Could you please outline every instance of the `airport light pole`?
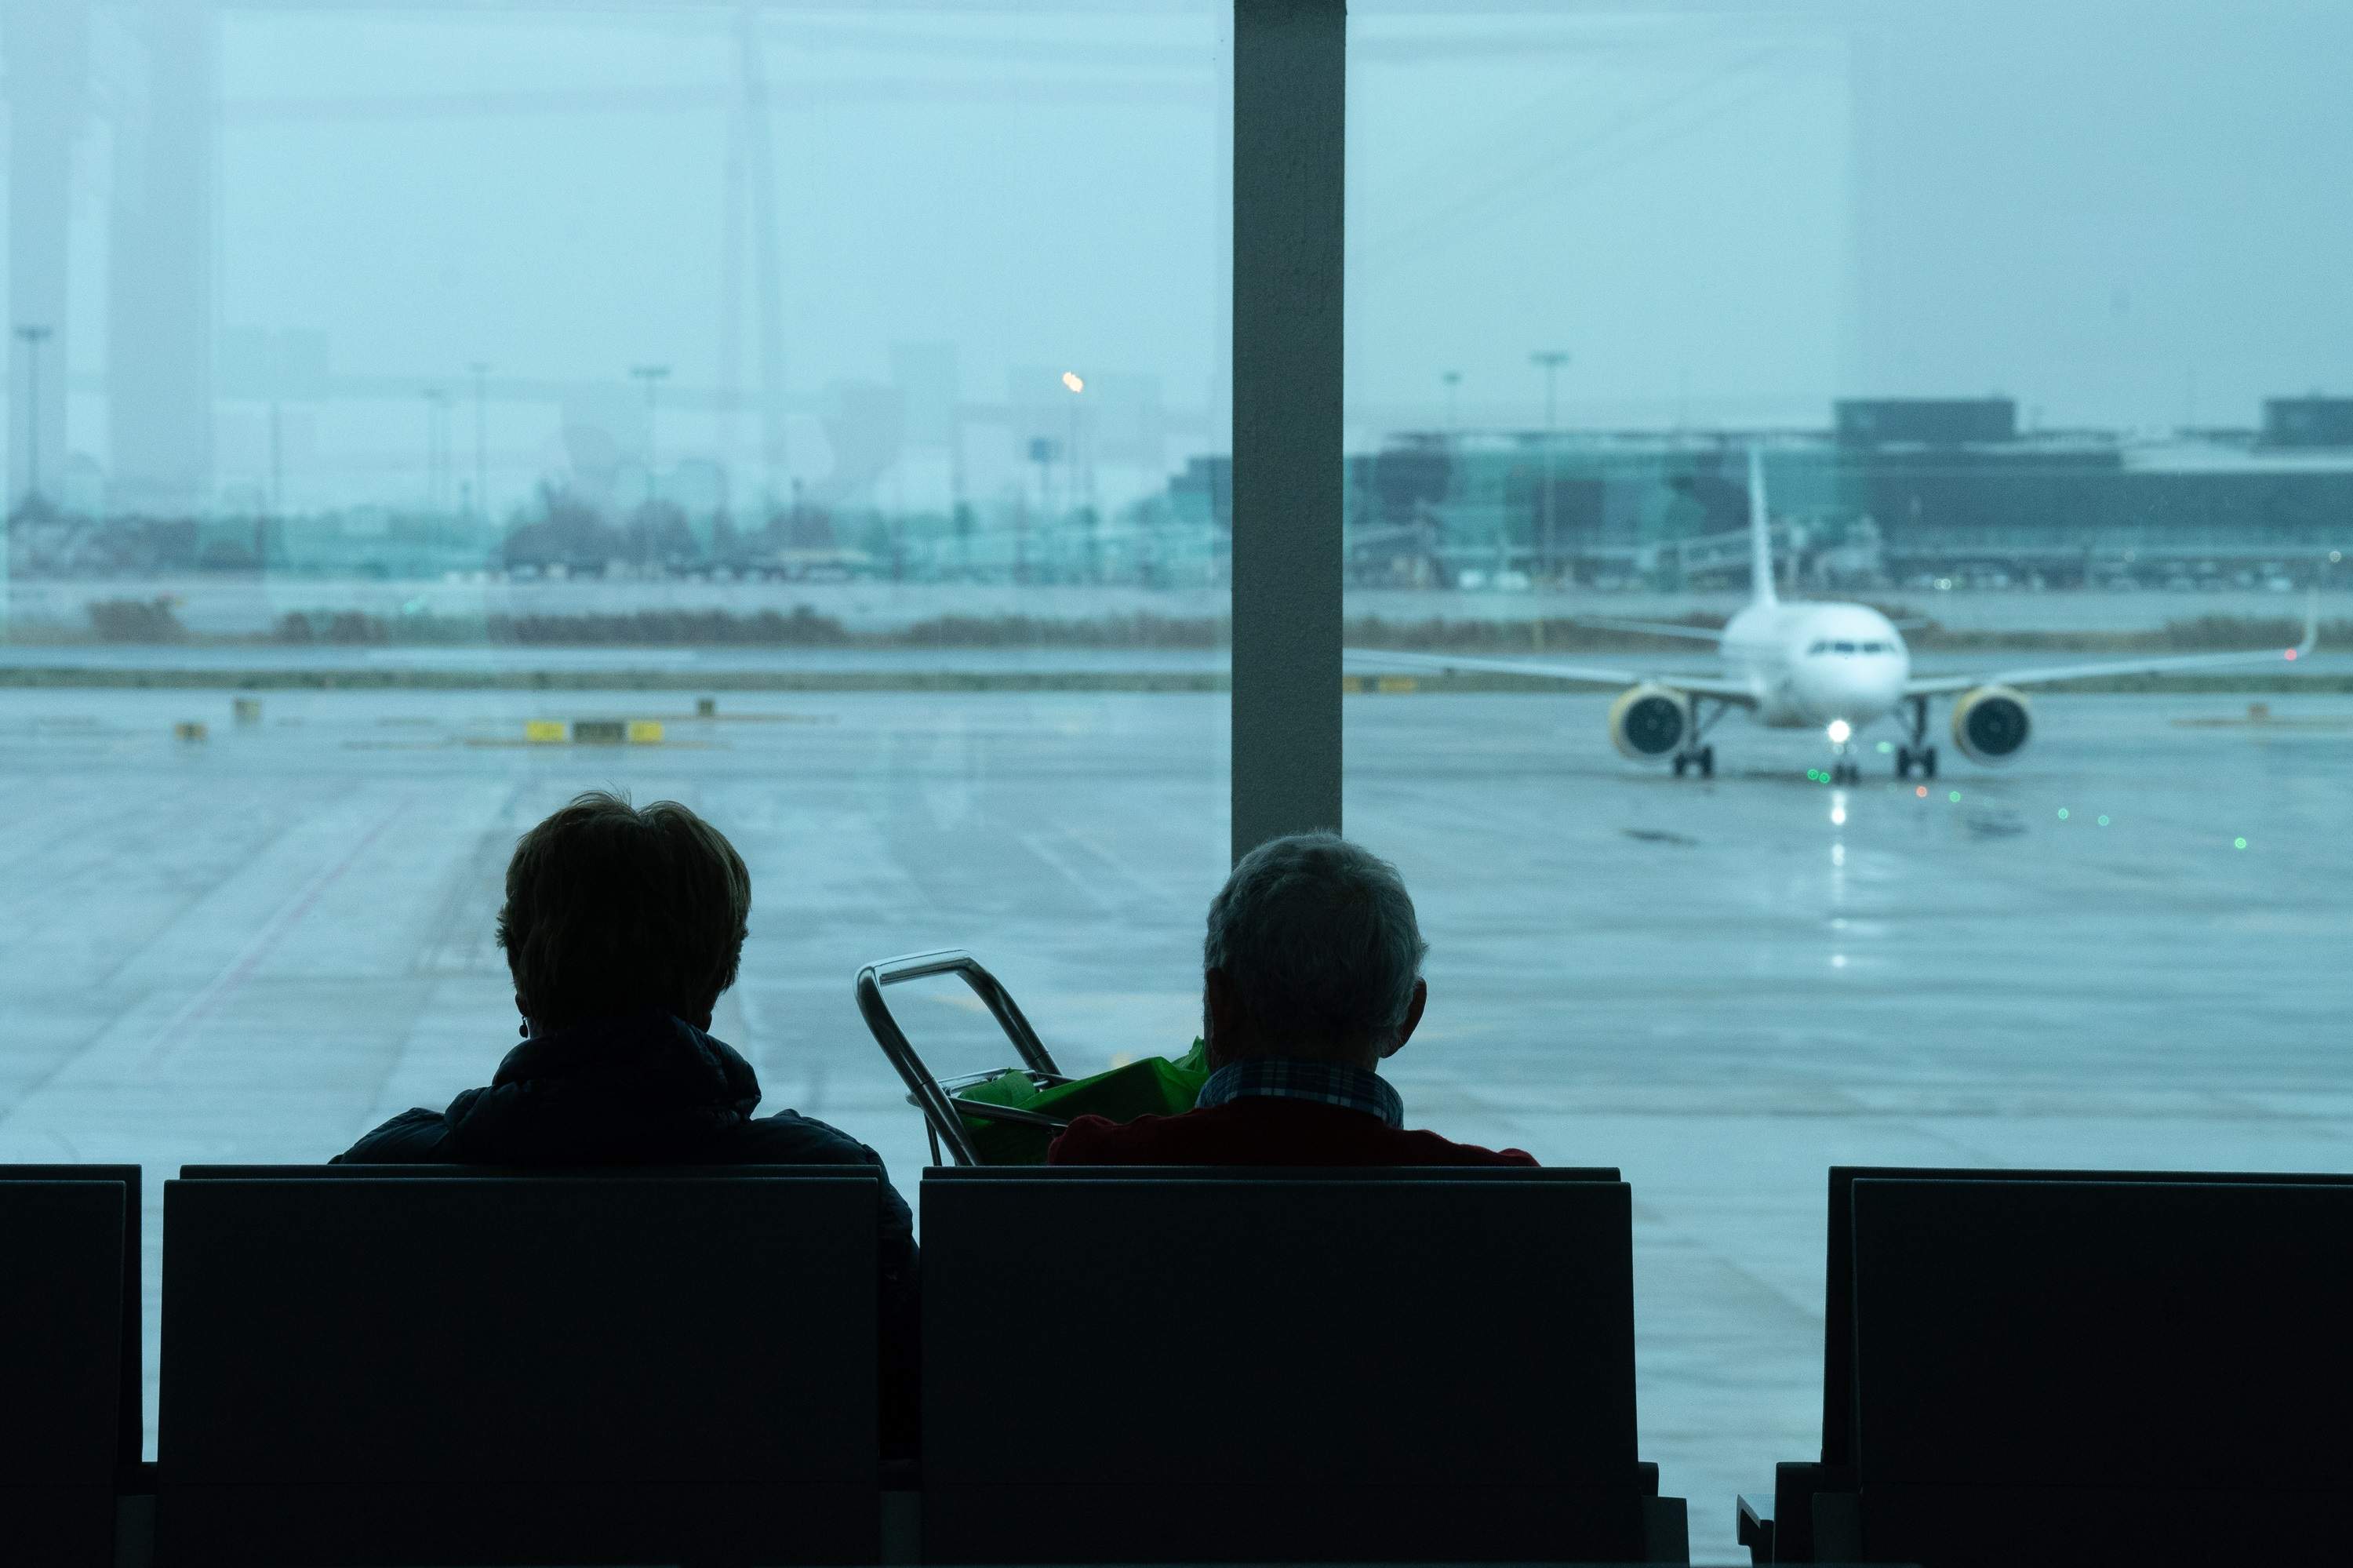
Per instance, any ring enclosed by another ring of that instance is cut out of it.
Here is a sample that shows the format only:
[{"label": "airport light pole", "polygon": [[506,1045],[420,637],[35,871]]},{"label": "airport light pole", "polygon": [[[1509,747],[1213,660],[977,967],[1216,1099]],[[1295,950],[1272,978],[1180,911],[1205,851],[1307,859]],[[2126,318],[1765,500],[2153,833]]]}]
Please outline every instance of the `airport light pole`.
[{"label": "airport light pole", "polygon": [[27,355],[27,482],[25,498],[28,504],[40,498],[40,437],[39,423],[40,403],[39,362],[41,346],[53,335],[50,326],[37,324],[19,324],[15,329],[15,335],[26,344]]},{"label": "airport light pole", "polygon": [[1544,370],[1546,389],[1544,439],[1543,496],[1541,504],[1543,555],[1549,561],[1554,554],[1555,430],[1556,417],[1556,373],[1571,357],[1567,351],[1547,350],[1532,353],[1531,362]]},{"label": "airport light pole", "polygon": [[658,498],[657,440],[658,390],[659,383],[670,374],[670,366],[666,364],[648,364],[630,366],[629,374],[645,387],[648,411],[646,497],[648,504],[651,505]]},{"label": "airport light pole", "polygon": [[427,413],[427,479],[428,512],[438,512],[443,503],[443,490],[446,458],[446,414],[448,399],[447,392],[435,387],[423,393]]},{"label": "airport light pole", "polygon": [[1071,397],[1065,462],[1066,512],[1074,514],[1078,508],[1080,493],[1079,466],[1081,405],[1080,400],[1085,389],[1085,381],[1074,370],[1061,373],[1060,381]]},{"label": "airport light pole", "polygon": [[490,514],[487,493],[487,444],[486,379],[489,367],[485,362],[476,361],[468,366],[473,385],[475,409],[475,485],[474,503],[479,516],[487,520]]}]

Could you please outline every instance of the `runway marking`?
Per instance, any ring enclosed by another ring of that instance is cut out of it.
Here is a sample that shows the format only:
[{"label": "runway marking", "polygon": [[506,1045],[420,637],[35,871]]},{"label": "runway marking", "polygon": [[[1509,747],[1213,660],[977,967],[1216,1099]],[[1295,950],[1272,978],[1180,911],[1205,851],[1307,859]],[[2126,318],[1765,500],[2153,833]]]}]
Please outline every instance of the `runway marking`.
[{"label": "runway marking", "polygon": [[160,1028],[142,1053],[139,1070],[144,1074],[163,1067],[185,1047],[186,1039],[174,1037],[210,1014],[216,1005],[239,988],[266,957],[403,812],[410,802],[405,799],[356,842],[343,859],[320,872],[261,927],[217,977]]}]

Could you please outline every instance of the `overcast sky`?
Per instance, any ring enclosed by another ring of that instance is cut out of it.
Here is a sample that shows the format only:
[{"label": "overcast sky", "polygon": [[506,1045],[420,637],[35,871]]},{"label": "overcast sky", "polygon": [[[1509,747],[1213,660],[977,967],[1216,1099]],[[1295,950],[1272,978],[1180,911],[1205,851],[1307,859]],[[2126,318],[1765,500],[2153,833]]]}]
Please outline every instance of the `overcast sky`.
[{"label": "overcast sky", "polygon": [[[1459,370],[1464,424],[1529,424],[1541,408],[1531,349],[1565,348],[1564,424],[1821,423],[1837,395],[2005,392],[2045,424],[2250,423],[2263,395],[2353,386],[2353,209],[2341,186],[2353,160],[2353,7],[2338,4],[1815,4],[1762,7],[1359,4],[1352,20],[1348,387],[1352,441],[1446,417],[1441,374]],[[625,421],[632,363],[671,366],[671,456],[712,451],[723,438],[691,394],[759,380],[756,238],[768,209],[796,461],[826,466],[841,387],[892,378],[894,345],[952,344],[963,399],[1048,398],[1065,367],[1167,406],[1172,457],[1207,439],[1186,422],[1226,412],[1226,26],[1216,5],[880,13],[765,9],[744,48],[734,7],[287,7],[224,13],[217,319],[227,344],[255,329],[322,334],[338,374],[463,378],[466,364],[602,393]],[[305,414],[311,447],[396,468],[419,442],[375,409]],[[84,156],[78,315],[103,292],[104,160]],[[559,463],[555,414],[517,407],[499,412],[501,461]],[[754,200],[756,147],[742,128],[748,59],[769,91],[773,198]],[[967,454],[976,485],[1020,469],[1011,442]],[[224,467],[251,461],[251,431],[225,408]],[[78,365],[102,366],[102,322],[75,336]]]}]

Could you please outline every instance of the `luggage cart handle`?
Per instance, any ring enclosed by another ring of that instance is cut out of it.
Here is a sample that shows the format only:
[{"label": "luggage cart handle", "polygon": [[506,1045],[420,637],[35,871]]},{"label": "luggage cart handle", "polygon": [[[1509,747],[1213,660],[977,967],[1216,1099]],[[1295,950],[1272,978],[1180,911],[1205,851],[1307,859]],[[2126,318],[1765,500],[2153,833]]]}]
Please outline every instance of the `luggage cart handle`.
[{"label": "luggage cart handle", "polygon": [[958,1164],[976,1165],[981,1162],[956,1105],[921,1059],[889,1009],[882,993],[885,986],[950,973],[962,980],[985,1004],[1029,1070],[1059,1078],[1064,1075],[1004,986],[965,950],[947,949],[889,959],[860,968],[855,980],[856,1001],[863,1020],[921,1108],[935,1138],[945,1142]]}]

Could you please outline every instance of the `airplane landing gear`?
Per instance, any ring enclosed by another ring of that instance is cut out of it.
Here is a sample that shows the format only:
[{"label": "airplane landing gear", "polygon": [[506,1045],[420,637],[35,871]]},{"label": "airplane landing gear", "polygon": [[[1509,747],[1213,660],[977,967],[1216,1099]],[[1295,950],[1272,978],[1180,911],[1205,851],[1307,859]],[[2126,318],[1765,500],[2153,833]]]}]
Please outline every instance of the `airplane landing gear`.
[{"label": "airplane landing gear", "polygon": [[1915,767],[1923,779],[1932,779],[1937,776],[1937,752],[1934,746],[1926,744],[1927,726],[1927,706],[1926,697],[1910,698],[1910,744],[1899,746],[1896,752],[1896,776],[1899,779],[1910,778]]},{"label": "airplane landing gear", "polygon": [[1713,779],[1715,766],[1713,744],[1703,744],[1704,736],[1728,708],[1729,705],[1718,700],[1712,706],[1698,710],[1692,730],[1672,759],[1673,775],[1677,778],[1684,778],[1690,770],[1695,770],[1701,779]]},{"label": "airplane landing gear", "polygon": [[1841,759],[1835,762],[1831,771],[1831,782],[1839,785],[1859,785],[1861,781],[1860,764],[1849,759]]},{"label": "airplane landing gear", "polygon": [[1715,760],[1712,744],[1688,751],[1679,752],[1672,760],[1673,775],[1678,778],[1685,777],[1688,769],[1695,769],[1701,779],[1713,779]]}]

